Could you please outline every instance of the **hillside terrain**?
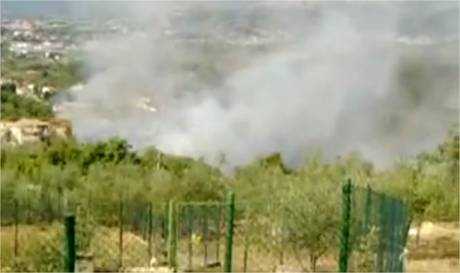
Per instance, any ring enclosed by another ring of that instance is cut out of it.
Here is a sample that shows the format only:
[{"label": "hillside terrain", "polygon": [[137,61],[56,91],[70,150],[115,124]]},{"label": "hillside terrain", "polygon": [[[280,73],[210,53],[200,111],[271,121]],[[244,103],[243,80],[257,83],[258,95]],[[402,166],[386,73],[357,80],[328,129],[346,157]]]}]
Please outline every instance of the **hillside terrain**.
[{"label": "hillside terrain", "polygon": [[343,253],[350,254],[349,270],[369,272],[401,265],[409,272],[459,272],[459,189],[460,150],[458,89],[459,79],[458,6],[448,3],[310,3],[240,2],[185,4],[150,2],[68,3],[70,10],[86,11],[95,18],[32,16],[15,18],[8,10],[1,23],[1,74],[0,159],[1,187],[0,272],[62,271],[63,215],[72,214],[77,216],[78,257],[94,257],[94,271],[140,271],[158,268],[170,270],[173,234],[178,239],[176,253],[182,271],[221,271],[224,246],[231,206],[228,196],[235,193],[234,269],[242,271],[292,272],[337,271]]}]

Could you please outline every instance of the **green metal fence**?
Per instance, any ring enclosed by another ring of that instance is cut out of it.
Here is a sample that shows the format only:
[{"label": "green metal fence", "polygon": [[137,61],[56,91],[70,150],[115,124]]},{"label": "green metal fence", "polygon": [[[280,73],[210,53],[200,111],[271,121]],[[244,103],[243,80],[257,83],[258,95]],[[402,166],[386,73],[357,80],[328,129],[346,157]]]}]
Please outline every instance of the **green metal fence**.
[{"label": "green metal fence", "polygon": [[169,203],[169,217],[168,240],[168,264],[180,271],[207,271],[232,272],[233,231],[235,203],[234,194],[230,192],[224,202],[178,203]]},{"label": "green metal fence", "polygon": [[107,272],[122,271],[132,268],[149,268],[153,264],[158,265],[162,265],[167,263],[166,255],[167,231],[168,218],[166,205],[162,203],[157,204],[153,203],[132,203],[121,198],[116,206],[109,204],[96,204],[86,207],[81,206],[77,211],[77,217],[78,219],[76,233],[78,240],[78,251],[80,255],[91,257],[94,270]]},{"label": "green metal fence", "polygon": [[[221,271],[229,272],[274,271],[284,266],[284,271],[317,270],[307,266],[306,260],[318,259],[311,253],[312,247],[304,237],[308,231],[301,228],[316,223],[309,210],[317,201],[300,198],[298,203],[257,203],[235,200],[234,193],[229,193],[226,199],[218,202],[135,202],[125,199],[121,195],[106,204],[92,204],[89,198],[73,204],[42,206],[19,202],[12,198],[2,200],[1,223],[2,242],[1,271],[72,271],[76,267],[75,262],[86,258],[94,271],[130,271],[151,270],[160,267],[167,267],[179,271]],[[338,202],[334,215],[318,215],[324,218],[317,221],[326,224],[320,231],[321,240],[328,238],[331,247],[323,254],[335,260],[338,267],[319,270],[403,272],[403,254],[410,220],[407,207],[398,199],[376,192],[369,188],[355,187],[348,180],[341,189],[342,203]],[[74,214],[75,218],[64,217],[64,208]]]},{"label": "green metal fence", "polygon": [[64,215],[50,210],[46,207],[40,208],[33,208],[30,204],[11,199],[9,200],[2,200],[1,209],[0,246],[1,244],[0,257],[0,268],[2,272],[8,271],[17,272],[35,272],[66,271],[66,236],[64,222]]},{"label": "green metal fence", "polygon": [[344,272],[351,271],[370,272],[400,272],[404,271],[404,250],[406,246],[407,237],[410,224],[410,218],[407,206],[399,199],[380,193],[374,191],[369,187],[365,188],[354,186],[349,179],[343,186],[342,199],[342,218],[340,244],[340,248],[339,271]]}]

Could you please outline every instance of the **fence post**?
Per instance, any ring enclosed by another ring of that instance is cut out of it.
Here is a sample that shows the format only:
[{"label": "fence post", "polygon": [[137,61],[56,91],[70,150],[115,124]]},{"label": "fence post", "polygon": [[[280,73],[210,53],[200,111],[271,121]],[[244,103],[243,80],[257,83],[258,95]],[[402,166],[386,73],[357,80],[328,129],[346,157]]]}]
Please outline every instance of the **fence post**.
[{"label": "fence post", "polygon": [[193,211],[193,207],[190,205],[189,204],[186,208],[187,215],[188,227],[188,237],[189,235],[188,242],[188,270],[192,271],[193,267],[193,216],[194,218]]},{"label": "fence post", "polygon": [[174,212],[175,217],[174,228],[175,233],[173,234],[175,235],[174,240],[174,254],[175,260],[174,258],[175,263],[174,272],[177,272],[179,262],[178,261],[178,250],[179,246],[178,245],[180,241],[180,237],[182,228],[182,223],[181,219],[183,219],[182,210],[182,205],[180,204],[176,204],[174,208]]},{"label": "fence post", "polygon": [[364,212],[364,231],[366,235],[369,231],[370,227],[369,228],[370,223],[372,206],[372,190],[369,184],[367,185],[366,194],[366,198]]},{"label": "fence post", "polygon": [[384,270],[385,263],[384,258],[385,253],[387,249],[387,242],[385,236],[387,229],[388,222],[387,220],[388,210],[387,199],[385,194],[380,194],[379,197],[379,201],[380,203],[379,208],[380,216],[379,223],[380,227],[379,232],[379,243],[377,252],[376,271],[381,272],[385,271]]},{"label": "fence post", "polygon": [[118,240],[119,246],[118,244],[119,252],[119,259],[118,263],[119,267],[120,270],[123,266],[123,199],[121,196],[119,204],[119,242]]},{"label": "fence post", "polygon": [[208,263],[208,220],[207,218],[208,210],[207,206],[203,206],[202,213],[202,221],[203,247],[204,253],[203,266],[205,269]]},{"label": "fence post", "polygon": [[15,261],[18,256],[19,242],[18,237],[18,233],[19,211],[18,202],[16,199],[14,202],[14,215],[15,219],[14,226],[14,253]]},{"label": "fence post", "polygon": [[285,233],[284,235],[285,225],[285,216],[283,213],[280,220],[280,222],[275,225],[277,232],[279,232],[279,236],[278,234],[279,239],[277,241],[279,247],[279,265],[282,266],[284,265],[284,239]]},{"label": "fence post", "polygon": [[221,208],[220,203],[217,207],[217,214],[216,225],[216,237],[217,235],[216,242],[216,262],[220,262],[220,246],[221,228]]},{"label": "fence post", "polygon": [[349,246],[350,227],[351,217],[351,196],[352,190],[351,179],[347,179],[345,183],[343,184],[342,189],[342,216],[341,231],[340,244],[339,267],[339,272],[347,272],[348,268]]},{"label": "fence post", "polygon": [[176,232],[175,209],[175,205],[173,200],[170,200],[169,204],[168,215],[168,260],[169,266],[173,268],[175,273],[176,271],[176,254],[177,256],[176,249]]},{"label": "fence post", "polygon": [[152,251],[152,247],[153,225],[153,215],[152,210],[153,210],[151,201],[150,203],[149,201],[148,208],[148,256],[149,262],[148,260],[149,264],[151,260],[153,255]]},{"label": "fence post", "polygon": [[67,255],[66,259],[67,271],[70,272],[74,272],[75,270],[76,252],[75,231],[75,226],[76,222],[75,217],[74,215],[68,215],[70,216],[66,216],[65,221],[66,237]]},{"label": "fence post", "polygon": [[162,250],[163,256],[167,261],[168,245],[168,241],[167,243],[168,237],[168,217],[169,203],[166,203],[165,201],[163,208],[163,212],[161,220],[161,230],[162,246],[163,252]]},{"label": "fence post", "polygon": [[235,196],[233,191],[230,191],[227,196],[227,201],[228,209],[226,223],[227,227],[226,238],[226,252],[224,264],[224,272],[232,272],[232,253],[233,239],[234,225],[235,203]]},{"label": "fence post", "polygon": [[243,272],[247,272],[247,267],[249,251],[249,243],[246,239],[245,242],[244,246],[243,263]]},{"label": "fence post", "polygon": [[395,200],[390,199],[391,201],[389,205],[390,207],[388,216],[389,220],[389,233],[388,237],[389,247],[389,256],[388,254],[389,259],[387,261],[387,270],[390,272],[395,272],[395,262],[398,260],[399,256],[396,242],[397,238],[395,236],[397,235],[395,231],[398,229],[398,225],[396,217],[398,216],[398,208],[397,208]]}]

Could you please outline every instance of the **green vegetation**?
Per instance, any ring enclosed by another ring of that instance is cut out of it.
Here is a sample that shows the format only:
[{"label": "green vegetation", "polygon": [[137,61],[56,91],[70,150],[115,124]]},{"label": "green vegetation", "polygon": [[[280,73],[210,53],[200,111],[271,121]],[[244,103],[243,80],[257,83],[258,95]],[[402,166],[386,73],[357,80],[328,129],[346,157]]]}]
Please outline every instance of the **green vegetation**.
[{"label": "green vegetation", "polygon": [[419,221],[427,220],[434,221],[458,221],[458,214],[459,170],[459,138],[458,131],[451,131],[449,135],[446,139],[435,151],[422,153],[414,160],[400,163],[394,170],[383,173],[376,178],[376,184],[385,192],[389,192],[400,197],[408,203],[411,207],[414,220]]},{"label": "green vegetation", "polygon": [[[8,50],[9,42],[1,42],[2,64],[1,77],[7,83],[3,83],[1,87],[1,119],[15,119],[23,117],[30,118],[48,118],[53,116],[52,106],[49,99],[55,91],[64,90],[83,80],[82,62],[77,53],[73,53],[68,56],[64,56],[58,61],[45,58],[42,56],[32,55],[25,57],[14,56],[12,52]],[[16,90],[20,88],[30,93],[26,95],[17,95]],[[48,88],[48,92],[42,93],[44,87]]]},{"label": "green vegetation", "polygon": [[1,234],[1,272],[58,272],[63,270],[64,266],[64,257],[62,251],[64,247],[62,239],[64,235],[60,223],[52,223],[51,225],[19,226],[21,231],[17,239],[18,246],[18,254],[15,259],[13,243],[14,245],[15,234],[14,227],[10,226],[3,226]]},{"label": "green vegetation", "polygon": [[[227,187],[233,188],[239,199],[262,203],[282,204],[287,199],[312,200],[321,199],[324,206],[328,206],[327,201],[335,202],[343,177],[351,177],[359,186],[369,184],[373,188],[401,198],[409,203],[415,216],[425,220],[455,220],[457,215],[458,164],[458,151],[459,139],[458,135],[451,135],[434,152],[422,154],[412,161],[402,162],[392,170],[377,171],[367,162],[354,155],[332,162],[326,162],[319,156],[312,157],[304,166],[297,170],[286,170],[278,155],[257,161],[250,165],[238,169],[233,176],[224,176],[218,169],[211,167],[200,160],[195,160],[163,154],[155,149],[148,149],[140,153],[132,151],[129,144],[124,140],[115,138],[104,142],[90,143],[79,143],[74,140],[67,141],[59,140],[46,144],[18,147],[2,147],[1,169],[2,179],[2,200],[12,199],[11,191],[16,197],[22,188],[32,185],[37,186],[45,199],[53,203],[50,199],[53,192],[64,192],[81,200],[91,190],[93,197],[104,203],[116,200],[121,193],[134,200],[151,200],[166,201],[172,199],[180,201],[193,201],[222,200]],[[315,196],[303,196],[313,191]]]},{"label": "green vegetation", "polygon": [[64,59],[59,61],[55,61],[50,59],[43,59],[42,57],[34,56],[20,58],[9,55],[11,54],[2,55],[2,67],[1,78],[20,83],[34,84],[37,89],[46,86],[51,87],[57,90],[64,90],[81,81],[83,77],[82,66],[83,66],[82,62],[76,53],[68,57],[63,57]]},{"label": "green vegetation", "polygon": [[[224,190],[223,178],[218,170],[210,167],[202,162],[184,158],[165,156],[152,148],[141,155],[132,152],[126,141],[118,139],[112,139],[107,141],[93,144],[80,144],[74,141],[57,141],[50,144],[44,144],[18,148],[3,148],[2,153],[2,191],[7,199],[18,195],[21,190],[31,185],[37,186],[40,191],[35,192],[43,204],[57,204],[53,198],[53,192],[65,192],[79,200],[91,193],[94,201],[103,203],[118,202],[119,195],[123,193],[125,197],[136,202],[148,200],[160,200],[164,201],[174,198],[181,200],[203,200],[220,199]],[[16,193],[10,196],[11,191]]]},{"label": "green vegetation", "polygon": [[42,101],[31,97],[20,96],[15,93],[16,87],[14,84],[4,84],[1,88],[1,119],[16,119],[24,117],[27,118],[48,118],[53,116],[52,105],[46,101]]},{"label": "green vegetation", "polygon": [[[369,185],[374,189],[402,199],[409,205],[413,219],[417,224],[427,220],[438,221],[456,221],[458,214],[458,158],[459,136],[453,131],[435,151],[423,153],[412,160],[399,163],[395,168],[382,171],[374,169],[370,163],[353,154],[335,161],[324,161],[319,155],[313,156],[299,169],[290,170],[283,165],[279,155],[274,155],[254,162],[239,169],[231,176],[225,176],[218,169],[211,167],[200,160],[166,155],[152,148],[141,152],[134,152],[125,140],[115,138],[95,143],[80,143],[74,140],[57,140],[32,146],[2,147],[1,162],[1,202],[2,208],[12,208],[15,202],[19,203],[23,211],[20,224],[32,223],[41,224],[51,223],[66,210],[80,204],[82,208],[90,208],[92,216],[111,215],[116,218],[107,218],[105,225],[114,229],[121,199],[131,209],[144,208],[149,201],[160,206],[170,200],[183,201],[222,201],[228,188],[233,188],[237,197],[237,229],[236,240],[247,254],[263,251],[276,260],[290,259],[306,270],[317,270],[318,261],[325,256],[336,255],[338,241],[337,237],[340,220],[340,195],[342,182],[345,177],[351,177],[357,185]],[[356,259],[357,267],[365,269],[370,266],[371,258],[366,251],[361,249]],[[2,209],[2,225],[9,225],[14,217],[14,209]],[[364,246],[374,250],[372,237]],[[307,256],[309,263],[304,263]]]}]

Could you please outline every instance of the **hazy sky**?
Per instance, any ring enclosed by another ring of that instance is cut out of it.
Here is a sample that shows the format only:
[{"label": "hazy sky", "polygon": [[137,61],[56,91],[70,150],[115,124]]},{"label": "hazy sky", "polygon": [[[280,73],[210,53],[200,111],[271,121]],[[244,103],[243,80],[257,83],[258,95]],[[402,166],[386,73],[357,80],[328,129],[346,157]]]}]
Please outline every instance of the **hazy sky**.
[{"label": "hazy sky", "polygon": [[[36,17],[45,16],[62,18],[83,19],[96,16],[114,16],[122,14],[125,9],[126,11],[126,6],[132,6],[135,1],[5,1],[1,1],[2,12],[2,16],[11,17]],[[140,1],[136,1],[139,5],[143,3]],[[102,8],[105,12],[101,13]]]}]

